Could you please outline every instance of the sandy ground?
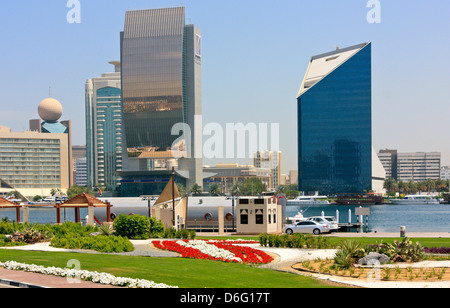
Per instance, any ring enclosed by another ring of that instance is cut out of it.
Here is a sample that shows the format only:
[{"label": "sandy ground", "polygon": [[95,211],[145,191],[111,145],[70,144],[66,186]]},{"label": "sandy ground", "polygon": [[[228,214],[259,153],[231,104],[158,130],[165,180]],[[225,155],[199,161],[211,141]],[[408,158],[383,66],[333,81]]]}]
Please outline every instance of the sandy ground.
[{"label": "sandy ground", "polygon": [[[319,258],[325,259],[334,257],[336,250],[316,250],[298,249],[276,248],[270,248],[262,247],[258,244],[254,244],[253,248],[262,250],[275,255],[279,257],[273,263],[263,266],[271,269],[285,271],[306,275],[326,281],[358,287],[369,288],[450,288],[450,281],[432,282],[393,282],[374,279],[360,279],[318,274],[309,274],[293,269],[292,266],[303,261],[312,260]],[[450,267],[450,261],[425,261],[414,264],[408,264],[408,266],[423,268],[428,267]]]}]

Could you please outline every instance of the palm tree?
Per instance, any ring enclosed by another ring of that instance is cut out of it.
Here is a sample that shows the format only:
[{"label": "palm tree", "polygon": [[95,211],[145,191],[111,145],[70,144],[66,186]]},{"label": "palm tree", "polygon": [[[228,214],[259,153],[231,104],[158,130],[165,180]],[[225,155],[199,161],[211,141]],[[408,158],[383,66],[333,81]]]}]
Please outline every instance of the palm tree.
[{"label": "palm tree", "polygon": [[391,176],[390,178],[386,179],[384,184],[384,188],[386,189],[388,194],[397,191],[399,188],[399,186],[395,180]]}]

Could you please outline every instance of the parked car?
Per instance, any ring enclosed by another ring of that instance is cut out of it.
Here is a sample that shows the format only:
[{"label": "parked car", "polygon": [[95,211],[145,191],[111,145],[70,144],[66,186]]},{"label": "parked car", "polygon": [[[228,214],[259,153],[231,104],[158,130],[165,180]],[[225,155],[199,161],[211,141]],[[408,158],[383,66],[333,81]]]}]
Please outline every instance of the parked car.
[{"label": "parked car", "polygon": [[320,223],[310,220],[306,220],[290,225],[288,225],[284,227],[284,231],[286,234],[301,233],[311,233],[315,235],[320,235],[318,234],[330,232],[329,226],[328,224]]},{"label": "parked car", "polygon": [[329,227],[330,231],[337,231],[339,228],[338,222],[334,216],[313,216],[315,217],[310,217],[306,220],[310,221],[314,221],[317,222],[321,224],[327,224]]}]

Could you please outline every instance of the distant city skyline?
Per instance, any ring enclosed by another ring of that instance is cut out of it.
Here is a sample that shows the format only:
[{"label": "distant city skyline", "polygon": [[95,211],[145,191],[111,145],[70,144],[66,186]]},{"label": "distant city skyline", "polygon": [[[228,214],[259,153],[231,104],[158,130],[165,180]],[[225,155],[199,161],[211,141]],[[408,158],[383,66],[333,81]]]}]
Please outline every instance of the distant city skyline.
[{"label": "distant city skyline", "polygon": [[[241,3],[213,1],[187,0],[184,4],[186,11],[186,21],[202,28],[203,124],[218,123],[225,127],[225,123],[280,123],[280,149],[283,153],[282,174],[297,169],[297,145],[296,96],[300,85],[311,55],[327,52],[338,46],[344,47],[364,42],[372,42],[373,65],[372,69],[373,87],[373,146],[377,152],[381,149],[396,149],[400,152],[442,152],[442,165],[450,165],[450,154],[448,120],[450,108],[446,91],[450,74],[450,40],[446,32],[450,25],[447,15],[450,10],[450,3],[436,0],[421,2],[381,0],[381,18],[378,23],[370,23],[366,17],[370,11],[367,1],[285,1],[249,0]],[[132,10],[180,6],[178,1],[109,0],[90,1],[80,0],[80,23],[68,23],[66,1],[50,2],[5,2],[0,13],[0,26],[5,30],[1,32],[3,65],[0,81],[3,97],[0,109],[0,124],[19,132],[28,130],[28,120],[38,118],[37,105],[48,96],[48,88],[52,87],[52,96],[62,103],[64,111],[61,120],[72,120],[72,144],[85,145],[84,85],[87,79],[113,70],[107,62],[120,59],[120,31],[123,31],[125,11]],[[204,164],[211,165],[222,162],[252,162],[252,156],[245,159],[205,159]]]}]

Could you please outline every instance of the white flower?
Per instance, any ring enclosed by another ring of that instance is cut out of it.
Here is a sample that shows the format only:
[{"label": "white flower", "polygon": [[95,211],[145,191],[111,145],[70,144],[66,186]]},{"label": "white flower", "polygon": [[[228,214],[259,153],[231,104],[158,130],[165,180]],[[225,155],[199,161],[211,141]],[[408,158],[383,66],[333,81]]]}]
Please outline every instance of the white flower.
[{"label": "white flower", "polygon": [[4,263],[0,262],[0,267],[10,270],[21,270],[29,272],[37,273],[56,276],[72,278],[78,278],[82,280],[86,280],[102,284],[109,284],[115,286],[119,286],[131,288],[178,288],[176,287],[160,283],[160,284],[151,281],[140,279],[135,279],[120,277],[116,277],[110,274],[106,273],[90,272],[90,271],[71,269],[67,269],[52,267],[45,267],[32,264],[30,265],[13,261],[8,261]]},{"label": "white flower", "polygon": [[241,259],[237,257],[231,252],[227,250],[216,247],[215,245],[209,244],[207,242],[200,240],[193,240],[186,242],[179,240],[180,241],[175,242],[181,246],[193,248],[198,250],[205,254],[209,255],[212,257],[216,258],[220,258],[237,262],[242,262],[242,259]]}]

